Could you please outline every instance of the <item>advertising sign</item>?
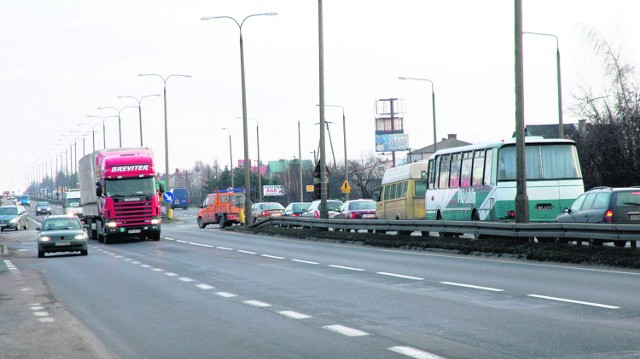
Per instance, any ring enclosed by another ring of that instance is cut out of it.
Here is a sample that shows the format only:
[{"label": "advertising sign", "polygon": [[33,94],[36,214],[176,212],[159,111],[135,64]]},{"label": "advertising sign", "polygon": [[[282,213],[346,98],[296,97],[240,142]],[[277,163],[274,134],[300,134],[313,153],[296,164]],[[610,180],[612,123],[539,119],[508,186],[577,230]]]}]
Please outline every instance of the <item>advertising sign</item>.
[{"label": "advertising sign", "polygon": [[375,147],[375,151],[379,152],[404,151],[409,150],[409,141],[408,134],[381,134],[375,136],[376,143]]},{"label": "advertising sign", "polygon": [[263,185],[263,195],[266,196],[281,196],[285,195],[285,190],[283,186],[279,185]]}]

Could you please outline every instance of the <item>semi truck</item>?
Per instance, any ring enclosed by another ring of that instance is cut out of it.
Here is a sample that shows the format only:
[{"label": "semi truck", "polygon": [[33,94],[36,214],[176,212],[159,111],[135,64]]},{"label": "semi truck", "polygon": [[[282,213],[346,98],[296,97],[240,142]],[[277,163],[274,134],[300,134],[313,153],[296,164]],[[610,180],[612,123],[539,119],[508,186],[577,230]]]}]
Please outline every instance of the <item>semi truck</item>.
[{"label": "semi truck", "polygon": [[[98,150],[81,158],[78,166],[82,214],[81,218],[84,223],[90,238],[95,239],[103,243],[110,243],[123,238],[131,238],[150,239],[156,241],[160,239],[161,229],[161,204],[159,195],[156,191],[154,162],[152,149],[147,147],[138,147],[134,148],[119,148]],[[159,191],[164,193],[164,188],[160,184]]]},{"label": "semi truck", "polygon": [[82,218],[82,208],[80,204],[81,202],[80,190],[75,188],[74,189],[70,189],[66,191],[63,195],[62,206],[63,210],[63,214],[71,215],[75,215]]}]

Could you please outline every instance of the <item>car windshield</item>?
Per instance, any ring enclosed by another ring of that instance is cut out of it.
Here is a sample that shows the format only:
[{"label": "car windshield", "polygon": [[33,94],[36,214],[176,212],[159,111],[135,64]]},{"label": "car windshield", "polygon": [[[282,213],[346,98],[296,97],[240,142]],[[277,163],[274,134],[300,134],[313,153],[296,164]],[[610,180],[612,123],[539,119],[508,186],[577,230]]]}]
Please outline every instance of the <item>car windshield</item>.
[{"label": "car windshield", "polygon": [[355,201],[357,202],[352,202],[349,207],[350,210],[375,210],[377,204],[373,201]]},{"label": "car windshield", "polygon": [[277,203],[265,203],[262,205],[262,209],[266,210],[273,209],[284,209],[284,208],[281,204]]},{"label": "car windshield", "polygon": [[51,205],[47,202],[38,202],[37,207],[47,207]]},{"label": "car windshield", "polygon": [[17,215],[18,213],[18,209],[15,207],[0,207],[0,215]]},{"label": "car windshield", "polygon": [[309,203],[297,203],[299,204],[294,204],[292,207],[292,211],[295,212],[303,212],[309,207]]},{"label": "car windshield", "polygon": [[640,206],[640,191],[624,191],[616,193],[616,206],[622,206],[624,205],[629,206]]},{"label": "car windshield", "polygon": [[339,211],[342,205],[342,202],[336,201],[327,201],[327,210],[330,211]]},{"label": "car windshield", "polygon": [[53,219],[48,219],[44,221],[43,227],[43,231],[55,230],[72,229],[81,229],[81,225],[79,221],[75,219],[71,218],[51,218]]}]

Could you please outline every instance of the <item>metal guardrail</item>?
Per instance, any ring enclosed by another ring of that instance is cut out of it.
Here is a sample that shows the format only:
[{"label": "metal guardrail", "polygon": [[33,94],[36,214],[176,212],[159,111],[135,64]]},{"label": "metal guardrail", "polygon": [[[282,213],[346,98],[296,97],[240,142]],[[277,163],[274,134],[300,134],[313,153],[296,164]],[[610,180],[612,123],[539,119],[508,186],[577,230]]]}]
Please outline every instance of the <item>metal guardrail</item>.
[{"label": "metal guardrail", "polygon": [[610,241],[619,240],[630,241],[632,248],[636,248],[640,237],[640,225],[622,224],[570,223],[527,223],[472,221],[413,220],[386,220],[326,219],[295,217],[281,217],[279,218],[269,218],[251,225],[252,227],[257,228],[264,226],[274,226],[315,228],[341,230],[394,231],[401,233],[419,231],[424,233],[433,232],[444,234],[467,234],[478,238],[482,236],[493,236],[530,239],[537,238],[546,238],[589,241],[594,240]]}]

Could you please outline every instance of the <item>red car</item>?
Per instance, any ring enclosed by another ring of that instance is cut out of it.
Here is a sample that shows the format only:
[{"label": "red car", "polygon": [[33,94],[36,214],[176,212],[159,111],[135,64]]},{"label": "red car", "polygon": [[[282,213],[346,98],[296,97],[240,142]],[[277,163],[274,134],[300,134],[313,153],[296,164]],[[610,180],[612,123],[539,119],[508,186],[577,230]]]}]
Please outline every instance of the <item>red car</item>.
[{"label": "red car", "polygon": [[344,202],[339,211],[334,218],[359,219],[376,219],[376,202],[370,199],[359,199],[357,200],[351,200]]}]

